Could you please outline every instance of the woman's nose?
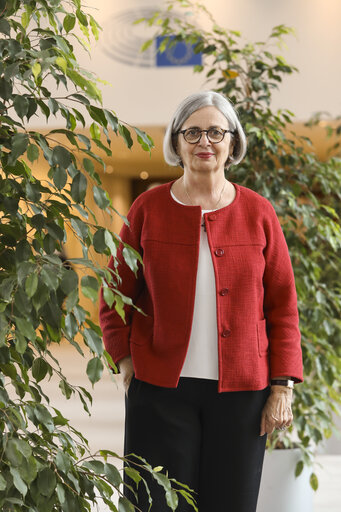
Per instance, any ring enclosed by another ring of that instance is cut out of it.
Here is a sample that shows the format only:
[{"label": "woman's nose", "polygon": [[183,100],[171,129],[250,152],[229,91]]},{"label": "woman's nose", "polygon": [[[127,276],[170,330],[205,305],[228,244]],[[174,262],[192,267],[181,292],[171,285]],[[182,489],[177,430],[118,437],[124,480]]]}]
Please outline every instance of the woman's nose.
[{"label": "woman's nose", "polygon": [[202,132],[201,137],[199,143],[199,144],[204,145],[211,145],[211,143],[208,137],[208,136],[207,132]]}]

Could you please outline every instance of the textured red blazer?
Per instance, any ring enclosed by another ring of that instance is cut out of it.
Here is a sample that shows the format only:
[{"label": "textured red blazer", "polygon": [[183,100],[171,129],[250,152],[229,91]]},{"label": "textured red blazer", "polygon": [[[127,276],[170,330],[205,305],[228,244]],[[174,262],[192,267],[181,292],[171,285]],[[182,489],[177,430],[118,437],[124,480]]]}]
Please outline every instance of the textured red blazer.
[{"label": "textured red blazer", "polygon": [[[219,368],[218,391],[259,390],[267,387],[271,376],[292,376],[297,382],[302,381],[302,358],[298,322],[297,299],[293,272],[286,242],[274,209],[269,201],[249,189],[233,183],[237,195],[231,204],[214,212],[205,214],[205,223],[215,272],[216,288]],[[131,298],[136,305],[144,311],[145,316],[130,306],[126,306],[126,324],[100,297],[100,320],[105,348],[116,362],[131,353],[136,378],[159,386],[176,387],[185,358],[190,337],[194,305],[201,222],[201,206],[184,206],[175,201],[170,194],[172,182],[157,187],[140,195],[133,204],[128,215],[130,227],[124,226],[120,234],[123,240],[139,251],[143,258],[144,268],[140,267],[137,280],[125,262],[120,247],[118,254],[121,263],[118,268],[122,281],[118,286],[119,290]],[[109,268],[114,263],[111,258]]]}]

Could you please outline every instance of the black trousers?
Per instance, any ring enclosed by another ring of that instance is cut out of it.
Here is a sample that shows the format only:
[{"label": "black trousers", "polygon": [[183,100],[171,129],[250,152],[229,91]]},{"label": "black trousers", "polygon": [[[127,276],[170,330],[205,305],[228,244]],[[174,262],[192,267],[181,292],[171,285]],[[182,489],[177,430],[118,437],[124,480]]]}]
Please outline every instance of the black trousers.
[{"label": "black trousers", "polygon": [[[259,391],[246,391],[217,393],[217,381],[205,379],[181,377],[177,388],[164,388],[144,382],[133,377],[126,398],[125,442],[124,451],[125,455],[134,453],[143,457],[153,466],[163,466],[168,472],[169,477],[187,485],[196,492],[195,496],[200,512],[255,512],[257,504],[266,440],[266,436],[259,437],[261,412],[269,393],[269,388]],[[147,480],[153,499],[152,512],[169,512],[164,491],[146,472],[142,472],[143,477]],[[147,512],[150,507],[144,485],[139,482],[137,502],[131,491],[125,486],[124,494],[143,512]],[[179,494],[179,505],[177,511],[188,512],[195,510]],[[135,487],[131,479],[125,475],[125,482]]]}]

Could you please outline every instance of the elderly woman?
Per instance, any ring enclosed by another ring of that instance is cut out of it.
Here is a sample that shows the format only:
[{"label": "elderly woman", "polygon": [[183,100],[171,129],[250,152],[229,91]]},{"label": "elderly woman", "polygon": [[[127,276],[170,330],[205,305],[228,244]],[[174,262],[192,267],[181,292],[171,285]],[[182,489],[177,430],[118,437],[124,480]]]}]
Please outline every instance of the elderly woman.
[{"label": "elderly woman", "polygon": [[[126,322],[101,299],[100,316],[105,346],[122,373],[126,393],[125,454],[134,453],[143,457],[153,466],[163,466],[172,477],[194,489],[200,512],[224,511],[253,512],[256,508],[267,434],[288,427],[292,421],[291,405],[294,382],[302,382],[302,363],[295,283],[287,246],[278,219],[270,202],[255,192],[226,179],[224,170],[241,162],[246,150],[246,139],[236,113],[228,100],[218,93],[209,91],[191,95],[180,104],[167,129],[164,141],[164,154],[167,164],[183,167],[183,174],[179,179],[140,194],[128,213],[129,225],[123,227],[120,237],[142,255],[144,265],[135,276],[126,263],[122,247],[119,253],[120,291],[131,298],[144,314],[128,305],[125,309]],[[163,491],[156,483],[150,482],[154,509],[158,512],[169,511]],[[143,512],[149,510],[148,495],[140,483],[135,502]],[[180,495],[179,508],[181,512],[193,510]],[[126,494],[134,502],[134,495],[126,488]]]}]

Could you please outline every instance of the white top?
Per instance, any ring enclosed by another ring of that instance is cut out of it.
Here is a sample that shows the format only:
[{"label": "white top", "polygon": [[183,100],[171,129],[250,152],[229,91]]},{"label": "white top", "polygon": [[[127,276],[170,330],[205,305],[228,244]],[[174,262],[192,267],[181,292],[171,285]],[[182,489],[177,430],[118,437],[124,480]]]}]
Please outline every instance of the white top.
[{"label": "white top", "polygon": [[[217,324],[216,295],[216,290],[214,269],[206,232],[203,226],[204,222],[202,222],[197,275],[194,309],[191,333],[188,349],[180,377],[189,377],[204,378],[218,380],[218,347]],[[172,198],[179,203],[185,205],[177,199],[171,190]],[[202,210],[202,220],[204,214],[213,210]]]}]

